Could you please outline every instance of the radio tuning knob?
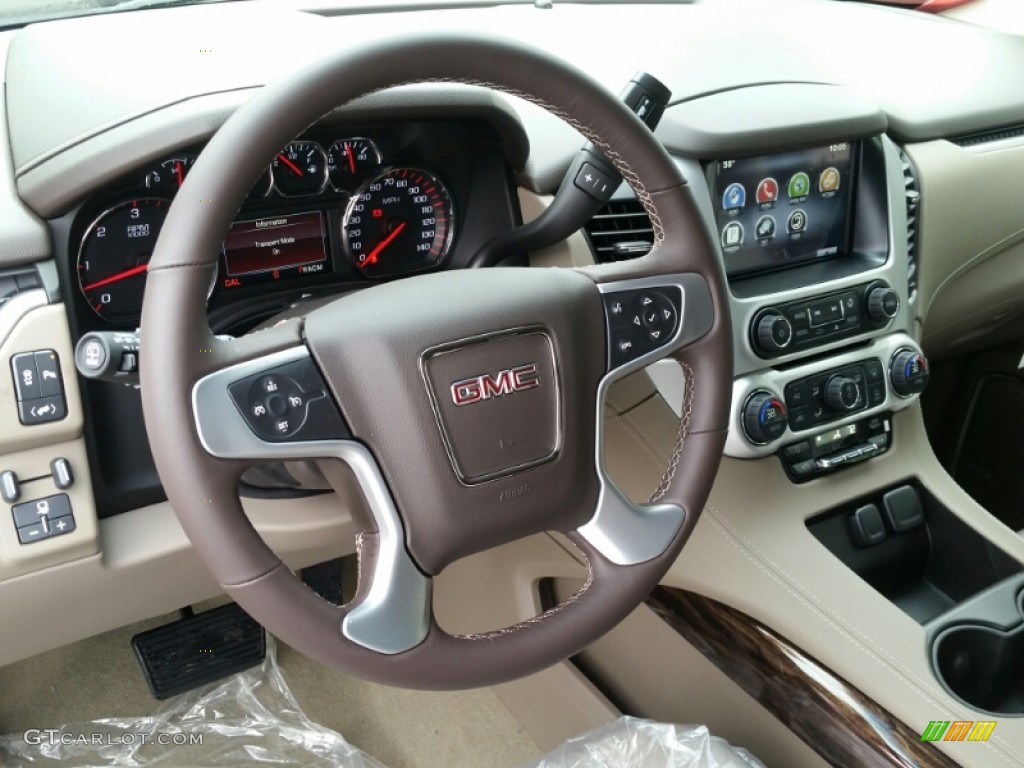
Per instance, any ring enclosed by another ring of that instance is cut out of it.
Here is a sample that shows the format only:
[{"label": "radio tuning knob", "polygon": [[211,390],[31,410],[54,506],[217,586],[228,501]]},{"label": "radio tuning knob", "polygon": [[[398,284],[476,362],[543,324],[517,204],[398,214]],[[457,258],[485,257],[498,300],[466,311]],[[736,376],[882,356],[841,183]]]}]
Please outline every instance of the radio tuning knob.
[{"label": "radio tuning knob", "polygon": [[884,283],[878,283],[868,288],[866,292],[867,306],[867,312],[871,321],[877,325],[885,325],[897,315],[900,305],[899,295],[894,290]]},{"label": "radio tuning knob", "polygon": [[928,363],[924,355],[910,348],[901,348],[894,355],[891,361],[889,370],[890,382],[894,391],[902,397],[909,397],[923,391],[927,384],[930,377]]},{"label": "radio tuning knob", "polygon": [[828,379],[824,390],[826,407],[835,412],[845,412],[855,409],[862,400],[862,394],[859,384],[850,377],[839,375],[834,375]]},{"label": "radio tuning knob", "polygon": [[776,310],[766,310],[756,323],[754,336],[757,347],[766,354],[773,355],[783,351],[790,346],[793,336],[793,329],[788,319]]},{"label": "radio tuning knob", "polygon": [[758,445],[764,445],[782,436],[787,426],[787,414],[786,407],[782,400],[773,393],[766,390],[759,390],[750,395],[743,407],[742,418],[743,429],[748,439]]}]

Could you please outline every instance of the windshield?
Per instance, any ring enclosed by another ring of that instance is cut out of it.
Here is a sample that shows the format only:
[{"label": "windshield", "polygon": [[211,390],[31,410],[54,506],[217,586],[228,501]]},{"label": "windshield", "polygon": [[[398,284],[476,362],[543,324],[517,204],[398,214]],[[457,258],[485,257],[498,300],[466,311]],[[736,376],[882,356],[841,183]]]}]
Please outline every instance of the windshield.
[{"label": "windshield", "polygon": [[121,11],[145,8],[195,4],[206,2],[226,2],[230,0],[4,0],[0,5],[0,26],[11,26],[45,20],[113,11]]}]

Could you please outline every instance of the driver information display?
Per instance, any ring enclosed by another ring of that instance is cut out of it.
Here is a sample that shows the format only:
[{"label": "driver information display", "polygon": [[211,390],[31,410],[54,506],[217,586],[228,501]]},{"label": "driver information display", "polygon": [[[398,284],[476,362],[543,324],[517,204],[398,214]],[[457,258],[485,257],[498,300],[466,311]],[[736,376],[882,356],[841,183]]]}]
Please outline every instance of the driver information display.
[{"label": "driver information display", "polygon": [[320,271],[326,258],[325,237],[322,212],[314,211],[250,220],[238,221],[233,224],[224,243],[224,250],[227,273],[231,277],[296,268],[301,273]]},{"label": "driver information display", "polygon": [[719,241],[723,251],[727,275],[733,276],[779,268],[846,253],[849,239],[849,211],[853,178],[853,145],[847,141],[825,147],[760,157],[717,161],[713,167],[712,194]]}]

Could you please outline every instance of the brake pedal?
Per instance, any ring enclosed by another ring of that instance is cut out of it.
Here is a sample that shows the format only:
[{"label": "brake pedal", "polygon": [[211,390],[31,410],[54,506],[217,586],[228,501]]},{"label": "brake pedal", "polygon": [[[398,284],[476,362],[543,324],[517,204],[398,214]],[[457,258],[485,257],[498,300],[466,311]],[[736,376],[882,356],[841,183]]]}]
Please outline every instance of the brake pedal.
[{"label": "brake pedal", "polygon": [[247,669],[262,662],[266,652],[266,637],[264,628],[233,602],[135,635],[130,642],[154,699],[162,700]]}]

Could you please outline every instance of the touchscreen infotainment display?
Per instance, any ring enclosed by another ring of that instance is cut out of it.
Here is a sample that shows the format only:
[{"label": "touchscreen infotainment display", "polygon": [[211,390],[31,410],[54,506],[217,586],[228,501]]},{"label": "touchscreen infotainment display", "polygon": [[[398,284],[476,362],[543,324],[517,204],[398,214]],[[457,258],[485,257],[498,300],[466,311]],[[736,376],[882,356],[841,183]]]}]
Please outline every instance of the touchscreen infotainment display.
[{"label": "touchscreen infotainment display", "polygon": [[712,165],[711,184],[718,236],[724,256],[727,275],[731,277],[775,269],[848,253],[850,233],[850,204],[854,179],[854,143],[842,142],[819,148],[765,156],[718,161]]}]

